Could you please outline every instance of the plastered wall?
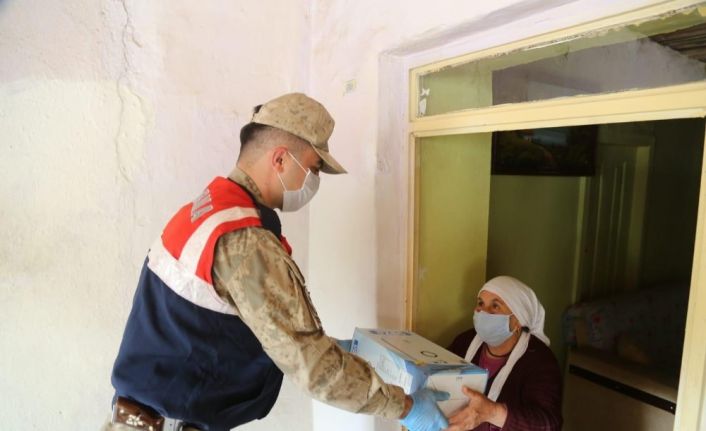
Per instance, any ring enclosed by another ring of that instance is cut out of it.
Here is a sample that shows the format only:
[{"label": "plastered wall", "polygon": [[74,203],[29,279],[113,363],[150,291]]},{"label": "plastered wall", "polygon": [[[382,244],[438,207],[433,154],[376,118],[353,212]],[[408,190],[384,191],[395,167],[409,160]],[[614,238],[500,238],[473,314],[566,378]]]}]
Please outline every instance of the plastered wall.
[{"label": "plastered wall", "polygon": [[[309,1],[204,2],[80,1],[61,2],[0,0],[0,215],[0,370],[0,422],[6,430],[97,430],[109,414],[111,394],[110,373],[145,252],[173,211],[196,195],[213,176],[228,174],[238,153],[237,131],[248,120],[251,107],[284,92],[308,89]],[[287,384],[269,423],[254,424],[250,429],[311,429],[311,402],[301,397],[299,391]],[[307,267],[307,212],[285,218],[298,261]]]},{"label": "plastered wall", "polygon": [[[0,421],[5,429],[96,430],[107,416],[112,392],[108,379],[145,251],[171,213],[198,193],[211,177],[228,173],[237,154],[237,131],[248,120],[251,107],[281,93],[302,89],[324,102],[338,122],[330,145],[350,175],[322,180],[321,191],[309,209],[284,219],[284,227],[309,281],[309,286],[325,326],[334,336],[347,337],[355,326],[401,326],[403,321],[402,257],[406,157],[404,142],[406,87],[404,67],[408,59],[432,49],[436,56],[483,48],[650,3],[646,1],[512,0],[485,2],[372,1],[266,0],[194,2],[118,0],[48,2],[39,0],[0,0],[0,302],[3,312],[0,318]],[[395,428],[393,423],[375,425],[373,419],[334,411],[307,399],[287,383],[281,398],[268,419],[243,428],[305,430]]]}]

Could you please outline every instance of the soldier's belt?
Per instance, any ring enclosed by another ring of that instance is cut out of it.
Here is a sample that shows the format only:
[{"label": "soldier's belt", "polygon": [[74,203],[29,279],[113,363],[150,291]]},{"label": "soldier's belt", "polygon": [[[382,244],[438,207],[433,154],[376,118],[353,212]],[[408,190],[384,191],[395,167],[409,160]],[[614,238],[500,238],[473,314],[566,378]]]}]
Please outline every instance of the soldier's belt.
[{"label": "soldier's belt", "polygon": [[143,431],[181,431],[185,425],[183,421],[175,419],[166,418],[151,408],[126,398],[118,397],[113,407],[112,418],[112,423],[125,425],[133,429]]}]

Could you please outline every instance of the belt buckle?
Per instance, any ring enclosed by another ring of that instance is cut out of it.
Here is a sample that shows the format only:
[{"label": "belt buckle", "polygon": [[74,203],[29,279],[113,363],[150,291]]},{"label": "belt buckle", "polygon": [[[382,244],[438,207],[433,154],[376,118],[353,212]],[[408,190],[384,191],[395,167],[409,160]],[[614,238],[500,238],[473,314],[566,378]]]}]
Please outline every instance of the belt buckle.
[{"label": "belt buckle", "polygon": [[148,431],[181,431],[183,426],[183,421],[164,417],[160,415],[155,411],[132,400],[118,396],[113,406],[112,423],[122,424],[126,425],[135,430]]},{"label": "belt buckle", "polygon": [[184,424],[185,423],[181,420],[169,418],[165,418],[161,431],[182,431]]}]

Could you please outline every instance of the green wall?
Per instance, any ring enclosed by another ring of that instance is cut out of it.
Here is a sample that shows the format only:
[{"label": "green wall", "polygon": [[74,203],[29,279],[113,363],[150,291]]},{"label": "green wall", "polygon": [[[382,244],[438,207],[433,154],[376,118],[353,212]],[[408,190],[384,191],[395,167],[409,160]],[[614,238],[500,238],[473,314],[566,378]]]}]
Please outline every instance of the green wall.
[{"label": "green wall", "polygon": [[664,283],[689,282],[693,256],[704,137],[704,119],[683,119],[677,120],[654,122],[655,143],[653,149],[648,184],[642,258],[640,276],[640,287],[647,287]]},{"label": "green wall", "polygon": [[485,280],[488,227],[488,208],[490,184],[490,168],[491,146],[490,134],[476,134],[425,138],[420,140],[418,154],[418,232],[416,280],[416,295],[413,330],[443,346],[447,346],[458,333],[472,326],[472,317],[477,291]]},{"label": "green wall", "polygon": [[534,290],[546,310],[545,332],[552,342],[551,346],[558,358],[563,361],[563,347],[560,321],[562,312],[572,303],[578,238],[580,234],[580,199],[582,195],[582,183],[585,179],[577,177],[523,176],[493,175],[491,181],[487,276],[491,278],[500,275],[508,275],[518,278]]},{"label": "green wall", "polygon": [[[557,357],[563,364],[564,352],[561,330],[561,313],[579,296],[580,243],[586,217],[584,206],[589,179],[583,177],[490,175],[491,155],[491,134],[478,134],[424,138],[419,141],[417,157],[418,219],[413,330],[442,345],[448,345],[455,335],[472,326],[472,314],[478,290],[486,280],[498,275],[511,275],[523,281],[535,290],[546,311],[545,329]],[[610,126],[612,140],[625,141],[654,135],[644,225],[640,282],[641,287],[688,278],[691,269],[705,121],[698,119],[615,125]]]},{"label": "green wall", "polygon": [[492,106],[492,70],[485,64],[471,63],[461,67],[446,68],[420,77],[420,92],[427,90],[429,95],[420,97],[426,100],[426,116],[439,114],[464,109]]}]

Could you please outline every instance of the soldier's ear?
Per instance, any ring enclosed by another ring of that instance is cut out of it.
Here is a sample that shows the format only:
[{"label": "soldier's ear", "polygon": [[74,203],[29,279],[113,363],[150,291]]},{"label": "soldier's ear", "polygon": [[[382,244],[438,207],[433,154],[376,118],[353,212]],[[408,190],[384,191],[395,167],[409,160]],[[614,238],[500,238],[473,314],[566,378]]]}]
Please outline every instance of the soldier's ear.
[{"label": "soldier's ear", "polygon": [[283,146],[275,147],[272,153],[271,166],[278,172],[282,172],[284,168],[283,169],[284,161],[285,157],[288,151],[287,147]]}]

